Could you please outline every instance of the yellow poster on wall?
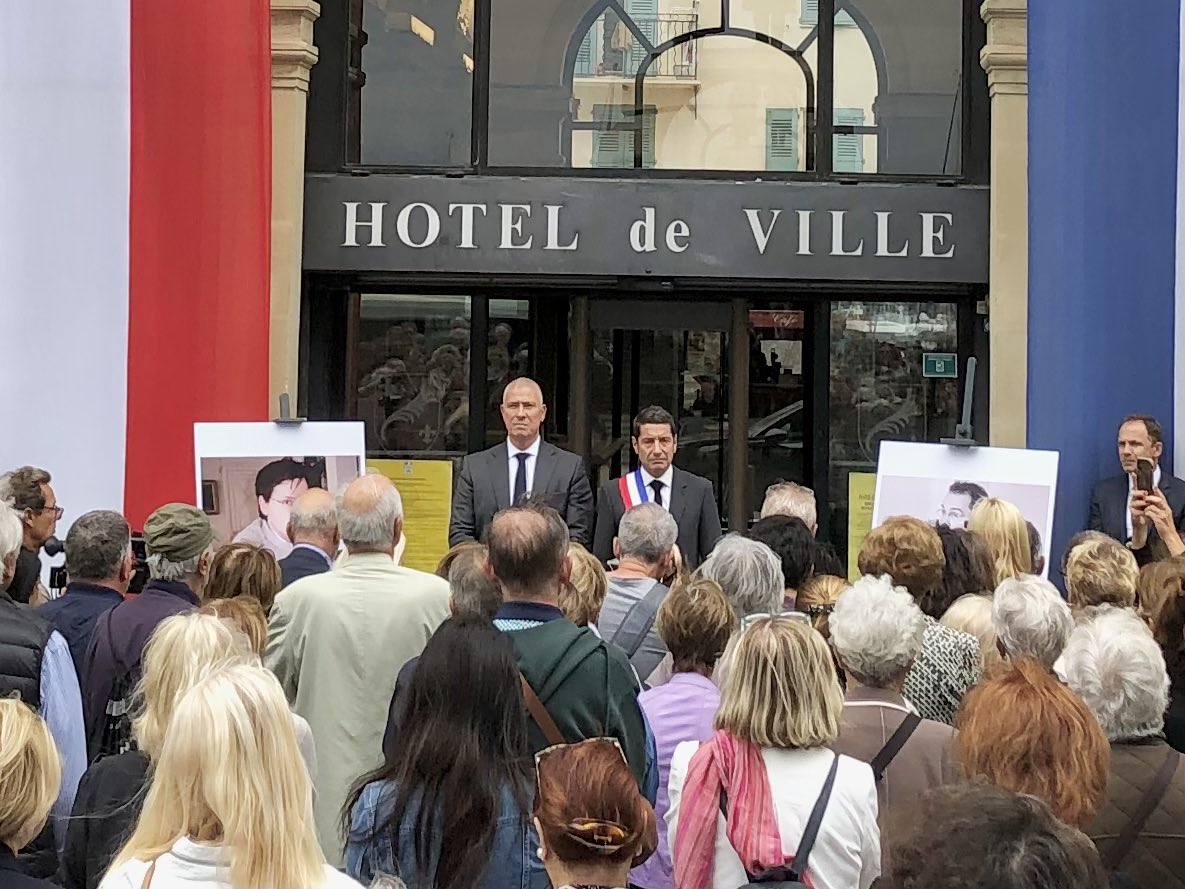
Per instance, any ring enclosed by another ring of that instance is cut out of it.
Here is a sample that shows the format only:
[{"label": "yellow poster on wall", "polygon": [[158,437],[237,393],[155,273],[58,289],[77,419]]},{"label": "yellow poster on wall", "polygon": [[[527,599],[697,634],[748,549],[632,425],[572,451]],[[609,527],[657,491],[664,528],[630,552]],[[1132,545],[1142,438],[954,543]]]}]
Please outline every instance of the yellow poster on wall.
[{"label": "yellow poster on wall", "polygon": [[389,478],[401,495],[403,503],[406,544],[401,561],[401,565],[433,573],[441,557],[448,551],[448,531],[451,507],[452,479],[452,462],[447,460],[408,460],[381,459],[368,461],[368,466]]},{"label": "yellow poster on wall", "polygon": [[860,577],[857,562],[859,551],[871,528],[874,509],[874,499],[876,484],[876,473],[851,472],[848,477],[849,497],[848,530],[848,580],[853,582]]}]

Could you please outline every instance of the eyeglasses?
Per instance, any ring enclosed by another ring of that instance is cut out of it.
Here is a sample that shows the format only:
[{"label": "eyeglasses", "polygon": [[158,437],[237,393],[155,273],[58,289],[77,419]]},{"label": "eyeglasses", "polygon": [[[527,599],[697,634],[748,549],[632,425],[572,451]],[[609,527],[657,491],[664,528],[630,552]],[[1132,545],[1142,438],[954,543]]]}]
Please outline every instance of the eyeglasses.
[{"label": "eyeglasses", "polygon": [[61,506],[47,506],[34,511],[40,514],[53,511],[55,520],[60,520],[65,512]]},{"label": "eyeglasses", "polygon": [[753,613],[743,617],[741,625],[742,632],[746,630],[758,621],[766,620],[787,619],[803,623],[805,625],[810,626],[811,622],[808,615],[797,611],[791,611],[774,614],[768,613]]}]

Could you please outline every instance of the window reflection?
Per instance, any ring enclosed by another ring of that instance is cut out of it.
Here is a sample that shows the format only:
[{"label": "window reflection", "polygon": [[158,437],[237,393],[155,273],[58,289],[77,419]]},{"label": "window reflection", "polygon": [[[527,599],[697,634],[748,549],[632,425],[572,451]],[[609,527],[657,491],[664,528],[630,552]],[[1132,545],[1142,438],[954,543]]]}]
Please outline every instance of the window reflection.
[{"label": "window reflection", "polygon": [[471,128],[474,57],[473,40],[473,0],[356,0],[352,0],[351,102],[352,106],[350,144],[352,159],[367,164],[444,166],[468,166],[471,161]]},{"label": "window reflection", "polygon": [[357,401],[358,418],[365,422],[367,451],[375,455],[428,452],[462,454],[467,451],[469,412],[468,363],[470,339],[470,297],[457,296],[365,294],[361,296],[359,331]]},{"label": "window reflection", "polygon": [[487,351],[486,428],[486,445],[493,446],[506,438],[506,432],[499,410],[503,389],[511,380],[530,374],[530,346],[532,335],[529,300],[491,299],[489,313],[489,331]]},{"label": "window reflection", "polygon": [[749,350],[749,467],[747,483],[746,514],[754,519],[758,517],[766,489],[777,482],[788,481],[805,482],[805,400],[807,395],[803,361],[805,326],[805,312],[790,307],[773,304],[758,310],[749,310],[750,337]]},{"label": "window reflection", "polygon": [[928,352],[958,353],[957,306],[952,303],[903,303],[837,302],[831,308],[830,437],[830,498],[833,508],[830,528],[833,542],[841,549],[846,547],[848,482],[849,472],[875,472],[879,443],[884,440],[935,442],[954,435],[960,412],[959,380],[923,377],[923,355]]}]

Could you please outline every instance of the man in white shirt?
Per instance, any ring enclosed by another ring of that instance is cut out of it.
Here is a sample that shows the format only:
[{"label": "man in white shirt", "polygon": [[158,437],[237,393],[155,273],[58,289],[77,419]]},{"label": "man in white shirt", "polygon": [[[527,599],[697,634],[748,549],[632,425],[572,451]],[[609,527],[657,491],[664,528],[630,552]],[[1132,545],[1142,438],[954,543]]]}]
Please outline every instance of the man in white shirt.
[{"label": "man in white shirt", "polygon": [[542,439],[541,430],[548,411],[541,390],[536,381],[523,377],[511,381],[504,391],[500,410],[507,432],[507,442],[465,458],[456,484],[449,530],[450,547],[467,540],[482,540],[485,530],[496,513],[523,500],[525,496],[552,507],[565,519],[572,540],[588,545],[592,531],[592,492],[584,462],[579,456],[560,449]]},{"label": "man in white shirt", "polygon": [[606,564],[614,557],[612,545],[624,512],[643,503],[653,503],[664,508],[674,517],[679,529],[678,545],[684,564],[693,570],[705,559],[722,535],[719,513],[710,481],[675,467],[673,462],[677,448],[677,431],[673,416],[664,408],[653,405],[641,410],[633,422],[631,444],[639,462],[638,469],[603,484],[598,496],[593,553]]}]

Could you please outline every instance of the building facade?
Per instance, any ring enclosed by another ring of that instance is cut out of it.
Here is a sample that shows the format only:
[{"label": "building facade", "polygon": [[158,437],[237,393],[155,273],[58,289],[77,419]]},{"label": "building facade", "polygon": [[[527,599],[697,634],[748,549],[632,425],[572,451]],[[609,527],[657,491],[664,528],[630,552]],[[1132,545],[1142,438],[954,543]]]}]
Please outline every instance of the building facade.
[{"label": "building facade", "polygon": [[[1026,290],[1011,250],[1023,245],[1024,132],[996,132],[991,106],[1024,97],[1024,16],[1005,4],[823,0],[549,0],[545,4],[401,0],[273,0],[274,133],[306,132],[303,144],[274,141],[273,194],[272,388],[296,393],[306,416],[363,419],[371,455],[455,458],[500,440],[499,391],[515,375],[531,374],[545,387],[548,439],[585,456],[596,481],[629,468],[629,418],[650,402],[670,408],[680,428],[679,465],[713,480],[728,527],[745,527],[776,480],[798,480],[820,492],[823,531],[844,548],[850,472],[872,472],[882,438],[934,441],[955,434],[967,358],[979,359],[975,419],[980,440],[1023,444],[1023,405],[998,398],[1024,382],[1011,357],[999,375],[991,343]],[[995,188],[1021,192],[1021,211],[995,209]],[[997,244],[997,216],[1013,227],[1011,247]],[[1002,263],[1012,289],[988,287]]]}]

